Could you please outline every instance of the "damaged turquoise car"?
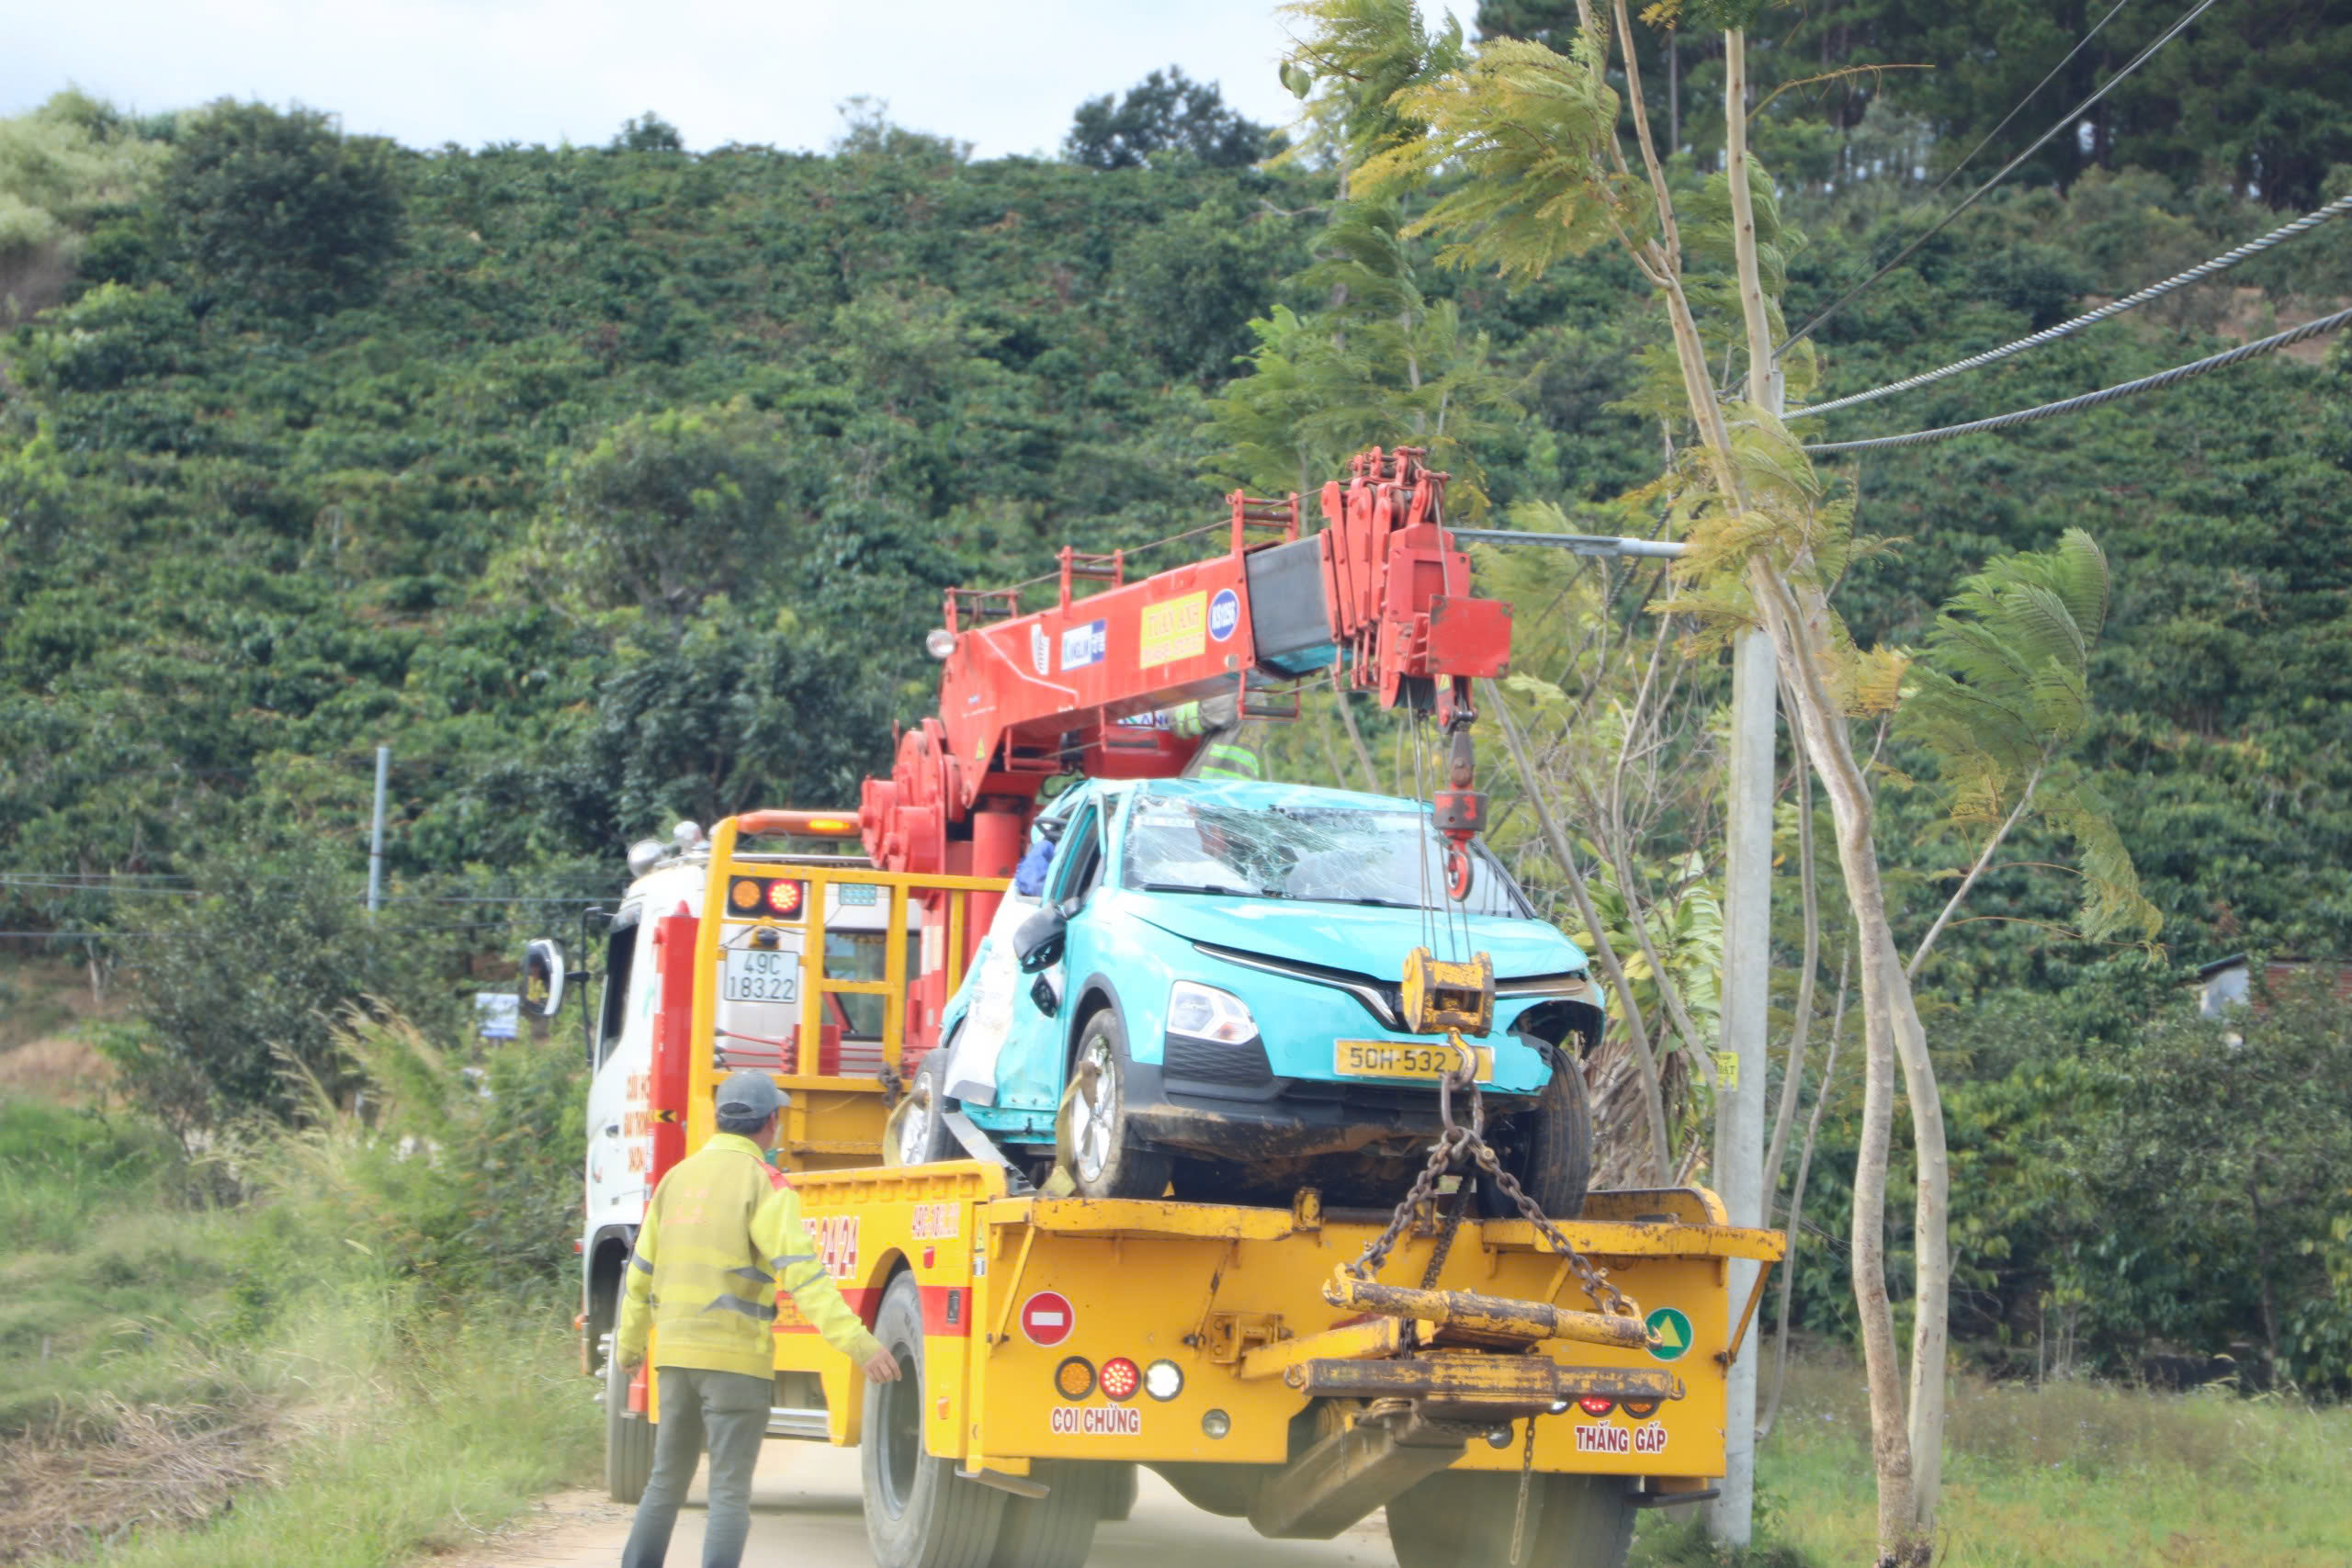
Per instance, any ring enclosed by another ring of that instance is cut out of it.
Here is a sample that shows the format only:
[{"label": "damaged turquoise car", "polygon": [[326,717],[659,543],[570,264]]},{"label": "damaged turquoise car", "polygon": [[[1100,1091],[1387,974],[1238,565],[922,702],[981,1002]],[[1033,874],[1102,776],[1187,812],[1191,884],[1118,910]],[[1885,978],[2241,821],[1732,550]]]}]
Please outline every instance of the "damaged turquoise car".
[{"label": "damaged turquoise car", "polygon": [[[1299,1186],[1319,1187],[1329,1203],[1393,1203],[1442,1128],[1438,1078],[1461,1059],[1447,1037],[1407,1031],[1400,976],[1415,948],[1446,960],[1489,954],[1496,984],[1491,1029],[1466,1041],[1475,1053],[1490,1139],[1506,1168],[1550,1215],[1577,1213],[1591,1171],[1590,1123],[1580,1062],[1602,1032],[1602,1002],[1582,951],[1534,911],[1501,865],[1477,845],[1467,899],[1456,903],[1443,889],[1444,846],[1421,802],[1303,785],[1198,780],[1080,783],[1039,818],[1055,848],[1034,897],[1009,896],[944,1019],[943,1044],[918,1066],[893,1151],[909,1163],[965,1156],[950,1114],[959,1111],[1002,1150],[1040,1175],[1054,1162],[1057,1135],[1080,1192],[1102,1197],[1208,1196],[1284,1200]],[[1515,1212],[1489,1180],[1476,1194],[1484,1213]]]}]

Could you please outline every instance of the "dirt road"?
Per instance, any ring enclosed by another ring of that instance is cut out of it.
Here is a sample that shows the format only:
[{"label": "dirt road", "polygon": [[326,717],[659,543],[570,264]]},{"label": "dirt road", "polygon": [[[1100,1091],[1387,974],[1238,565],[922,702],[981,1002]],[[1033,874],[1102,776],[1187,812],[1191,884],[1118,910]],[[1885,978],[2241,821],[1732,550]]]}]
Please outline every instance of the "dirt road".
[{"label": "dirt road", "polygon": [[[1130,1520],[1101,1526],[1088,1568],[1394,1568],[1379,1514],[1331,1542],[1264,1541],[1242,1521],[1210,1516],[1185,1503],[1148,1470],[1142,1473],[1138,1502]],[[771,1441],[765,1448],[755,1484],[746,1568],[871,1568],[861,1512],[856,1452],[811,1444]],[[581,1493],[552,1500],[541,1516],[462,1562],[467,1568],[605,1568],[617,1562],[631,1512]],[[679,1523],[668,1561],[684,1568],[698,1563],[703,1520],[699,1481]]]}]

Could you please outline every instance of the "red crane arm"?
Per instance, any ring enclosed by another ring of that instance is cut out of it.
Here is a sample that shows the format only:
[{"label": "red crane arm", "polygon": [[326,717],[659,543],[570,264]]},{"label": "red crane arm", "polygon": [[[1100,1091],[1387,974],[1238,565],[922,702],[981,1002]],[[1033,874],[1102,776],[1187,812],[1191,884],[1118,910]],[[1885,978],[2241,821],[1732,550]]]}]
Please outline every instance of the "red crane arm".
[{"label": "red crane arm", "polygon": [[[1131,581],[1125,556],[1062,552],[1057,602],[1021,615],[1016,590],[948,592],[944,632],[932,634],[944,667],[938,713],[902,735],[891,778],[865,781],[859,822],[869,856],[889,870],[1010,876],[1043,781],[1070,770],[1102,778],[1176,775],[1200,745],[1154,716],[1187,702],[1230,694],[1245,717],[1289,716],[1268,709],[1269,693],[1337,662],[1385,705],[1429,710],[1457,737],[1454,792],[1466,801],[1470,680],[1507,671],[1511,607],[1470,597],[1469,562],[1443,525],[1444,473],[1425,468],[1419,448],[1363,452],[1319,496],[1323,527],[1303,536],[1298,495],[1269,502],[1233,492],[1227,553]],[[1073,590],[1091,580],[1109,586],[1082,599]]]}]

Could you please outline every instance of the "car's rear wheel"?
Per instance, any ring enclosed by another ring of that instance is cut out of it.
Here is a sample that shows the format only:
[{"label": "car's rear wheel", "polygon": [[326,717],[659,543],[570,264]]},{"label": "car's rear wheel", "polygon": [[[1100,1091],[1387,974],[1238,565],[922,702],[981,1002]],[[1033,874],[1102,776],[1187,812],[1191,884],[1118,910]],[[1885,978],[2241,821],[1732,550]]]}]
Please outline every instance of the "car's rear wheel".
[{"label": "car's rear wheel", "polygon": [[[1546,1052],[1553,1064],[1552,1076],[1536,1105],[1513,1116],[1496,1139],[1499,1162],[1546,1216],[1555,1219],[1573,1219],[1580,1213],[1592,1175],[1592,1139],[1589,1106],[1579,1066],[1574,1055],[1564,1050]],[[1479,1183],[1480,1212],[1491,1217],[1516,1217],[1518,1210],[1492,1178],[1482,1174]]]},{"label": "car's rear wheel", "polygon": [[957,1157],[957,1145],[944,1122],[948,1105],[944,1087],[945,1045],[926,1054],[909,1086],[904,1104],[893,1114],[892,1149],[897,1164],[912,1165],[933,1163]]},{"label": "car's rear wheel", "polygon": [[1073,1061],[1063,1145],[1071,1177],[1080,1194],[1093,1198],[1158,1198],[1165,1192],[1174,1163],[1170,1154],[1141,1146],[1130,1123],[1130,1064],[1123,1025],[1114,1011],[1107,1008],[1093,1014],[1085,1024]]}]

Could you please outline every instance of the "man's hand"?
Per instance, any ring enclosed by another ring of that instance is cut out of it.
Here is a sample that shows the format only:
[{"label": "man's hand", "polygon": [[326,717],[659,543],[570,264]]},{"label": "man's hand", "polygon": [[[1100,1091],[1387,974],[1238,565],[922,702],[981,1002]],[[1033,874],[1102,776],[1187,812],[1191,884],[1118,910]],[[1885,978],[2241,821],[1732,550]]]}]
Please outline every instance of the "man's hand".
[{"label": "man's hand", "polygon": [[875,1355],[864,1362],[861,1369],[868,1381],[877,1384],[898,1381],[901,1375],[899,1366],[886,1348],[877,1349]]}]

